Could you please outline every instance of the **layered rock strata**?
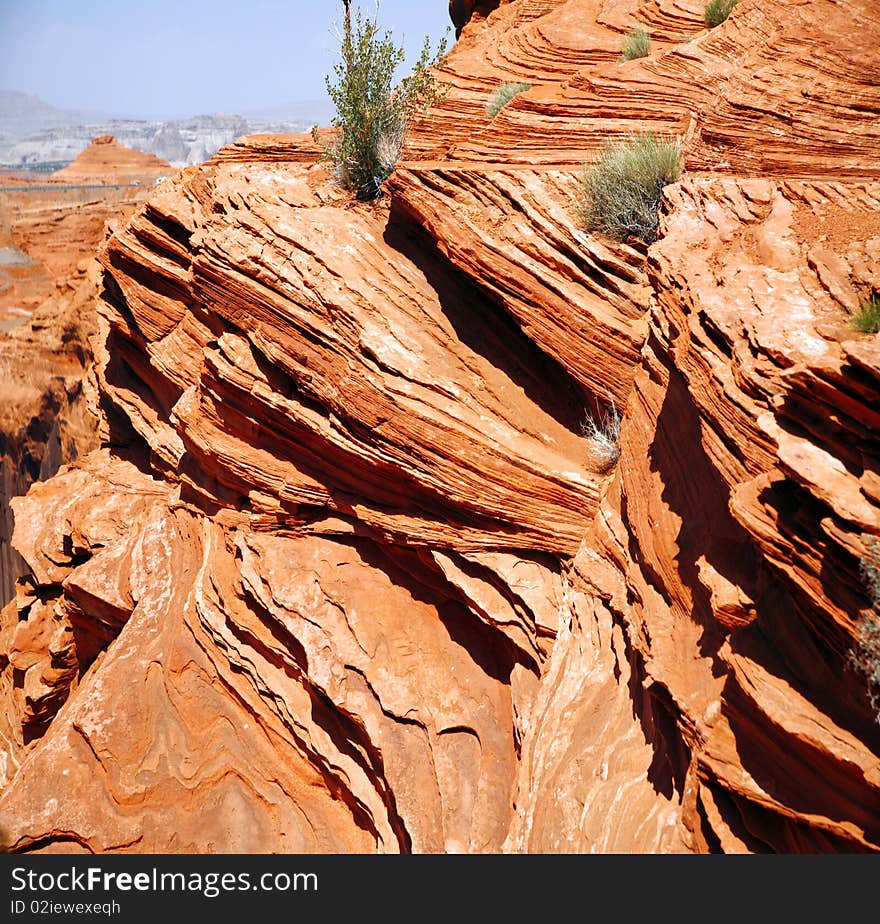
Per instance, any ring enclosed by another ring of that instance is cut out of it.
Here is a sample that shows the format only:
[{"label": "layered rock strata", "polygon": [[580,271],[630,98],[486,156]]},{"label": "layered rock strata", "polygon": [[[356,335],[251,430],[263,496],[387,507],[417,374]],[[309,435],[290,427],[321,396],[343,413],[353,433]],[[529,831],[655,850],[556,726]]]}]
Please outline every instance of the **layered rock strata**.
[{"label": "layered rock strata", "polygon": [[[32,571],[3,615],[5,783],[0,818],[16,851],[875,852],[880,844],[880,737],[860,677],[846,666],[858,619],[870,604],[858,571],[867,538],[880,534],[877,464],[879,337],[854,333],[849,315],[880,283],[879,187],[871,154],[880,100],[868,69],[849,63],[877,39],[873,18],[863,0],[739,4],[725,25],[706,31],[699,4],[515,0],[468,22],[441,75],[451,87],[442,106],[413,132],[410,153],[376,204],[354,203],[331,183],[308,138],[247,138],[161,187],[101,251],[104,274],[94,376],[104,446],[15,502],[17,546]],[[648,249],[584,233],[570,217],[579,164],[608,137],[647,127],[683,135],[688,173],[665,192],[659,240]],[[613,405],[624,412],[618,465],[609,472],[582,425]],[[534,84],[489,124],[481,109],[493,86],[511,77]],[[618,62],[620,38],[636,24],[651,26],[657,45],[648,60]]]}]

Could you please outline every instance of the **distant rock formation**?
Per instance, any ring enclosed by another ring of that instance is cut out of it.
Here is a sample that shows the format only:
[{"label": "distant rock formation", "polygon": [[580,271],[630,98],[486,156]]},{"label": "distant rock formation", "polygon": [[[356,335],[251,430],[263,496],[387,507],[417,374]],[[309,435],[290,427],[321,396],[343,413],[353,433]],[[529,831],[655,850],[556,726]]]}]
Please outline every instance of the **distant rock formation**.
[{"label": "distant rock formation", "polygon": [[[202,162],[223,146],[249,133],[265,132],[280,133],[302,132],[329,119],[322,102],[289,108],[296,115],[286,115],[283,108],[250,115],[224,114],[203,115],[177,120],[88,119],[81,114],[56,110],[34,97],[0,92],[0,164],[28,167],[43,172],[49,166],[69,163],[86,148],[95,135],[112,134],[121,144],[157,156],[177,166]],[[309,108],[314,109],[314,115],[308,116]]]},{"label": "distant rock formation", "polygon": [[50,128],[81,123],[95,119],[95,115],[72,110],[58,109],[36,96],[16,91],[0,90],[0,139],[4,136],[18,138],[30,133]]},{"label": "distant rock formation", "polygon": [[169,163],[153,155],[123,146],[110,134],[104,134],[94,137],[89,146],[68,166],[52,174],[52,180],[67,182],[112,182],[116,183],[137,182],[171,174],[176,171]]}]

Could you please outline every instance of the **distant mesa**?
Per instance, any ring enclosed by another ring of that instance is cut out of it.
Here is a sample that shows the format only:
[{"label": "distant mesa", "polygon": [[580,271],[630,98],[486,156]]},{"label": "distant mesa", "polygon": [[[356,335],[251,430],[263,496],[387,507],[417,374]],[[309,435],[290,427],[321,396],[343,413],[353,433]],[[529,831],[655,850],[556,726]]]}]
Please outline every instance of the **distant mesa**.
[{"label": "distant mesa", "polygon": [[53,180],[68,182],[118,183],[151,182],[157,177],[176,172],[171,164],[155,155],[124,146],[110,134],[102,134],[94,137],[89,145],[67,166],[51,175]]}]

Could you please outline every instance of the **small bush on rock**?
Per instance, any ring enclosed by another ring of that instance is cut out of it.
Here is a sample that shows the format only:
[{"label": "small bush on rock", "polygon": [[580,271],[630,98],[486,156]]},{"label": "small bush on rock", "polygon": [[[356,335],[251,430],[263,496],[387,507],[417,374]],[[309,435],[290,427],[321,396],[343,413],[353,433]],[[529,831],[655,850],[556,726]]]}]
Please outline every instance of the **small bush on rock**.
[{"label": "small bush on rock", "polygon": [[623,42],[622,53],[621,57],[623,61],[627,61],[647,56],[650,52],[651,42],[650,34],[642,28],[636,28],[627,35]]},{"label": "small bush on rock", "polygon": [[880,332],[880,295],[875,294],[861,304],[859,310],[851,317],[851,324],[854,329],[862,333],[876,333]]},{"label": "small bush on rock", "polygon": [[336,108],[333,124],[337,129],[337,136],[325,153],[325,157],[334,164],[337,180],[361,199],[375,198],[400,157],[409,123],[437,102],[442,93],[430,69],[442,63],[446,48],[446,40],[442,39],[436,52],[431,51],[430,40],[426,37],[421,54],[412,73],[395,87],[394,76],[405,56],[404,49],[396,44],[390,32],[380,33],[378,22],[378,7],[374,19],[363,16],[359,9],[351,11],[351,0],[342,0],[344,9],[339,62],[334,67],[335,78],[326,77],[327,90]]},{"label": "small bush on rock", "polygon": [[503,82],[489,100],[486,105],[485,109],[487,117],[491,120],[495,118],[501,110],[517,95],[531,89],[531,84],[524,82],[520,83],[514,82]]},{"label": "small bush on rock", "polygon": [[707,26],[711,28],[719,25],[725,21],[729,16],[738,0],[710,0],[706,4],[704,10],[704,21]]},{"label": "small bush on rock", "polygon": [[592,444],[589,451],[592,460],[599,471],[604,473],[610,471],[616,464],[620,456],[620,445],[619,447],[621,419],[612,397],[608,408],[595,414],[588,412],[582,425],[582,431],[584,435]]},{"label": "small bush on rock", "polygon": [[871,541],[860,563],[861,574],[871,597],[871,610],[858,621],[856,629],[856,645],[849,651],[850,663],[862,674],[867,682],[868,699],[880,723],[880,547],[875,539]]},{"label": "small bush on rock", "polygon": [[649,132],[617,142],[607,142],[596,160],[584,168],[575,205],[575,216],[585,229],[604,233],[619,241],[628,241],[631,237],[651,244],[657,237],[659,204],[664,187],[681,176],[681,146],[679,141],[669,138],[658,138]]}]

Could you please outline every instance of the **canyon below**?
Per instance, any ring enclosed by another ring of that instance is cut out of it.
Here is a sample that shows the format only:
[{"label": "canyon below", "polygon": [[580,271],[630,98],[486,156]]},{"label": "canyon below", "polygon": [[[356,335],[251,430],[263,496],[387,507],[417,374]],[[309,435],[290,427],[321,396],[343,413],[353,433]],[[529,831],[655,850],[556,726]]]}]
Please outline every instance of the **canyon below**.
[{"label": "canyon below", "polygon": [[[335,182],[318,133],[244,133],[199,164],[99,131],[65,168],[43,176],[0,171],[0,846],[11,853],[831,854],[880,852],[880,726],[866,678],[851,662],[865,620],[880,607],[864,577],[880,534],[880,334],[853,329],[859,305],[880,294],[880,25],[870,0],[739,0],[724,23],[707,28],[702,0],[450,0],[455,42],[436,74],[443,97],[410,128],[404,153],[376,201],[358,201]],[[609,141],[644,132],[681,140],[684,175],[664,188],[656,242],[618,241],[580,226],[574,205],[582,171]],[[620,411],[614,459],[604,456],[587,423]],[[621,61],[621,42],[637,26],[652,36],[647,56]],[[503,81],[525,87],[490,120],[485,105]]]},{"label": "canyon below", "polygon": [[32,95],[13,91],[0,91],[0,167],[45,174],[64,166],[76,159],[96,136],[111,134],[124,145],[161,158],[177,166],[199,163],[216,153],[218,149],[246,133],[265,132],[278,133],[307,131],[326,114],[327,106],[318,102],[280,108],[276,111],[239,114],[215,113],[175,119],[140,119],[113,117],[59,109]]}]

